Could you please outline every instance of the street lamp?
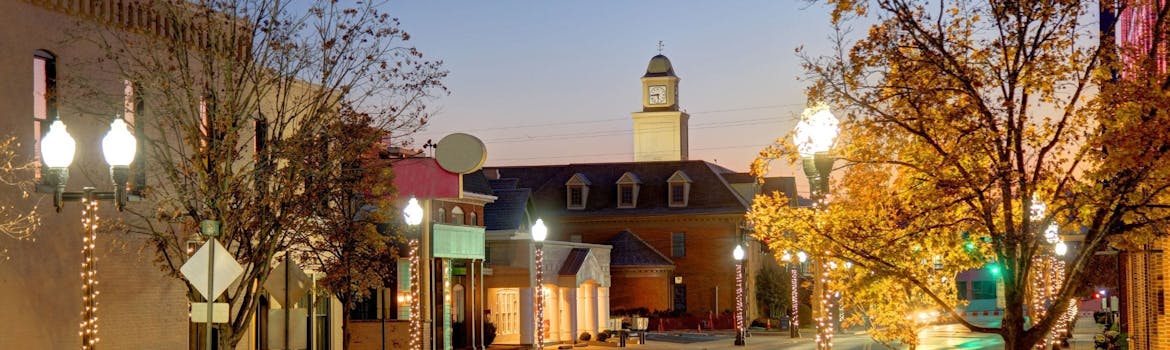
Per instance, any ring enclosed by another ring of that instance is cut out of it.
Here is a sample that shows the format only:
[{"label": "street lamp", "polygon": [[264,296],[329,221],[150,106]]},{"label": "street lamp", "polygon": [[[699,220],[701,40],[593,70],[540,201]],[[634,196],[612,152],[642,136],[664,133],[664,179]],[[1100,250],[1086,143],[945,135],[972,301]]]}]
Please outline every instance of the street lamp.
[{"label": "street lamp", "polygon": [[534,261],[536,269],[536,284],[534,289],[536,305],[535,322],[536,322],[534,347],[538,349],[543,348],[543,319],[544,315],[543,294],[543,241],[546,239],[548,230],[542,219],[537,219],[531,230],[532,238],[535,244],[535,257]]},{"label": "street lamp", "polygon": [[97,312],[97,301],[95,255],[98,200],[113,200],[118,211],[122,211],[124,207],[125,193],[129,175],[129,166],[135,157],[136,149],[136,139],[129,131],[124,121],[116,117],[111,124],[111,128],[102,141],[104,157],[111,169],[111,176],[115,186],[114,191],[97,191],[92,187],[84,187],[82,191],[65,191],[68,175],[68,168],[71,164],[75,155],[76,143],[61,120],[54,120],[42,141],[42,158],[49,171],[49,176],[45,179],[53,190],[55,211],[60,212],[66,201],[82,201],[82,222],[84,231],[81,270],[83,297],[80,328],[82,349],[93,349],[98,341]]},{"label": "street lamp", "polygon": [[[828,107],[823,105],[819,105],[815,107],[805,109],[802,120],[797,124],[794,131],[793,140],[802,158],[803,169],[809,181],[811,199],[814,201],[814,209],[819,210],[825,205],[824,200],[828,190],[828,184],[833,163],[836,159],[828,153],[837,137],[839,121],[830,111]],[[817,321],[817,343],[818,349],[832,349],[831,339],[833,331],[831,325],[826,328],[826,315],[829,311],[826,301],[830,294],[824,288],[825,281],[817,280],[827,278],[824,267],[814,263],[814,268],[819,272],[814,274],[814,293],[818,299],[814,311]]]},{"label": "street lamp", "polygon": [[[418,239],[412,238],[409,241],[410,277],[411,281],[410,286],[410,320],[411,350],[417,350],[422,348],[422,336],[419,299],[419,272]],[[424,214],[424,210],[419,204],[417,198],[411,197],[403,211],[404,221],[410,226],[414,227],[420,225],[423,220]],[[383,350],[385,345],[385,327],[384,323],[382,328],[383,346]]]},{"label": "street lamp", "polygon": [[735,346],[745,346],[746,344],[744,337],[744,317],[743,282],[743,267],[744,251],[741,245],[737,244],[732,253],[733,258],[736,263],[736,312],[735,319],[736,337],[734,343]]}]

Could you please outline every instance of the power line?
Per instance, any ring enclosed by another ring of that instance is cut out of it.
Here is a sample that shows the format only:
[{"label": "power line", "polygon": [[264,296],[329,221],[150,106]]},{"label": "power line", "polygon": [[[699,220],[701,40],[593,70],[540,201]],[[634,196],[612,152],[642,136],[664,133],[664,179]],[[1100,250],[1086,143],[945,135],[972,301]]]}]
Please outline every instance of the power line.
[{"label": "power line", "polygon": [[[557,140],[614,136],[629,135],[635,132],[630,129],[612,129],[614,130],[593,131],[566,133],[549,135],[533,136],[521,136],[505,138],[485,140],[485,142],[494,143],[504,143],[527,142],[546,140]],[[794,120],[792,119],[777,119],[773,117],[725,122],[713,122],[696,124],[687,128],[690,130],[695,130],[766,124],[774,124]],[[671,131],[676,128],[670,126],[666,127],[660,127],[643,129],[642,132]]]},{"label": "power line", "polygon": [[[427,132],[419,134],[431,135],[435,134],[442,135],[448,134],[454,132],[467,132],[520,129],[553,126],[562,126],[603,123],[609,122],[630,120],[627,116],[622,118],[616,118],[597,120],[588,120],[566,121],[531,124],[525,124],[469,129],[451,130],[440,132]],[[791,104],[784,104],[757,106],[693,112],[687,112],[690,116],[715,114],[733,112],[768,109],[796,106],[804,103],[793,103]]]},{"label": "power line", "polygon": [[[501,158],[497,159],[493,158],[488,160],[495,161],[509,161],[532,160],[554,159],[587,157],[606,156],[618,156],[633,155],[633,152],[619,152],[617,153],[593,153],[569,155],[557,156],[529,157],[519,158]],[[725,149],[764,148],[766,145],[753,144],[751,145],[720,146],[716,147],[694,148],[690,150],[720,150]],[[669,151],[660,151],[663,152],[677,152],[677,150],[671,150]]]}]

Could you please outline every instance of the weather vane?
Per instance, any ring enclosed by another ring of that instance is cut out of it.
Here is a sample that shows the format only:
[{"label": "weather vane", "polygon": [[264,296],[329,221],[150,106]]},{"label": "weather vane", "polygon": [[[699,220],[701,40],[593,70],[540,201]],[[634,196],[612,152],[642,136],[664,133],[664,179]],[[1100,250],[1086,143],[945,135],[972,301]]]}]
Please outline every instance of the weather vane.
[{"label": "weather vane", "polygon": [[657,45],[658,53],[661,54],[663,50],[664,45],[662,40],[659,40]]}]

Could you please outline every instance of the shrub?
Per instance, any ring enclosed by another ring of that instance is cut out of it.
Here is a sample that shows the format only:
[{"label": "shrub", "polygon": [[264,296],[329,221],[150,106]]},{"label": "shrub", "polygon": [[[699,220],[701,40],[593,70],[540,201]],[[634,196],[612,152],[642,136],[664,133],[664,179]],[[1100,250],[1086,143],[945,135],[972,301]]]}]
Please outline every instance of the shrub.
[{"label": "shrub", "polygon": [[452,343],[453,347],[457,349],[464,348],[467,346],[467,340],[466,327],[464,322],[454,322],[451,324],[452,336]]},{"label": "shrub", "polygon": [[484,345],[491,345],[493,342],[497,334],[496,326],[490,322],[485,322],[483,330],[484,330]]},{"label": "shrub", "polygon": [[598,335],[597,340],[603,342],[607,340],[610,336],[609,332],[607,331],[603,332],[600,332]]},{"label": "shrub", "polygon": [[584,332],[580,334],[579,339],[581,341],[590,341],[592,337],[590,333],[588,332]]}]

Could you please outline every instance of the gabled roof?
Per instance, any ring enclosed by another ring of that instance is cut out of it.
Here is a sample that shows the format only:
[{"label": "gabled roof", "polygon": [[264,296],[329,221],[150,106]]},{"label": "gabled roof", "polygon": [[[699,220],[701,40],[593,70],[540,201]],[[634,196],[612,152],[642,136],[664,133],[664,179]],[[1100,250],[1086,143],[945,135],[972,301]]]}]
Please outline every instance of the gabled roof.
[{"label": "gabled roof", "polygon": [[[523,224],[528,202],[531,197],[531,190],[526,188],[519,189],[498,189],[494,191],[494,195],[498,198],[493,202],[485,204],[483,218],[485,229],[489,231],[498,230],[520,230]],[[498,180],[490,180],[493,186],[496,186]]]},{"label": "gabled roof", "polygon": [[635,234],[627,230],[623,230],[612,238],[604,243],[613,247],[611,251],[611,260],[610,264],[612,267],[629,266],[674,266],[673,261],[651,246]]},{"label": "gabled roof", "polygon": [[[492,167],[492,171],[498,171],[501,179],[516,178],[518,188],[531,188],[534,203],[541,216],[636,215],[719,214],[745,213],[751,204],[742,199],[723,177],[724,174],[736,174],[731,170],[700,160],[682,161],[600,163],[539,166],[524,166]],[[591,180],[585,210],[570,210],[566,208],[566,182],[577,173]],[[641,182],[637,208],[617,208],[617,182],[626,173],[635,173]],[[670,207],[668,202],[669,178],[681,170],[693,181],[687,207]]]},{"label": "gabled roof", "polygon": [[486,195],[493,195],[493,189],[489,184],[487,179],[482,169],[481,169],[474,172],[463,175],[462,188],[463,192],[469,192]]},{"label": "gabled roof", "polygon": [[573,248],[568,254],[558,274],[561,275],[575,275],[579,272],[585,261],[589,253],[589,248]]}]

